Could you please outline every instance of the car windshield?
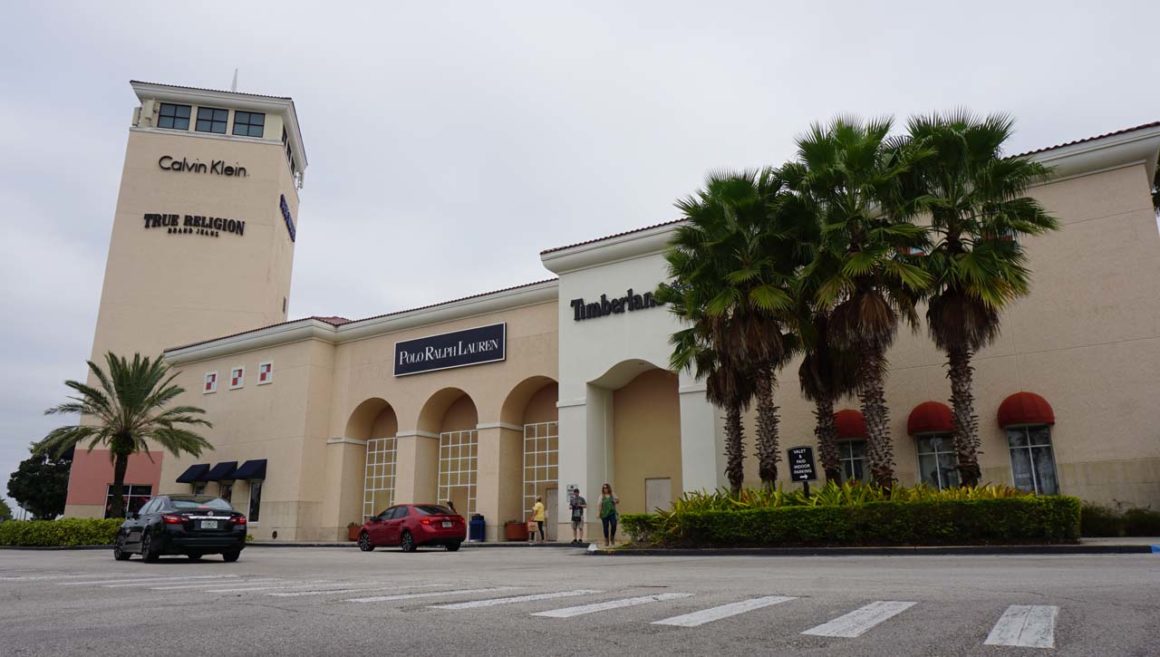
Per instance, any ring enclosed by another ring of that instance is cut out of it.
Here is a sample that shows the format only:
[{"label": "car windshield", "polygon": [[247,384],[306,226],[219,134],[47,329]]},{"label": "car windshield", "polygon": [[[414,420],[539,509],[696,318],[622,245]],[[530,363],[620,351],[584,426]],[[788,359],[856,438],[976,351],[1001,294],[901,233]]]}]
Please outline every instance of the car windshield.
[{"label": "car windshield", "polygon": [[204,496],[197,497],[170,498],[173,508],[180,510],[194,510],[207,509],[229,511],[233,510],[232,506],[222,498]]},{"label": "car windshield", "polygon": [[415,505],[414,508],[418,511],[420,515],[454,515],[454,512],[445,506],[433,505]]}]

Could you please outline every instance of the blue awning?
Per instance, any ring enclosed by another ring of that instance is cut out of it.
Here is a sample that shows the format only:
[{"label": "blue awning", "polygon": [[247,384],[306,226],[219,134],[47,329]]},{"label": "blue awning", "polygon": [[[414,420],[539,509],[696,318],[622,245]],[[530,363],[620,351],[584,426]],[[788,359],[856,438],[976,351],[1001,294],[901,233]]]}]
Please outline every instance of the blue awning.
[{"label": "blue awning", "polygon": [[200,481],[204,481],[203,477],[210,471],[210,464],[194,464],[185,470],[176,480],[177,483],[184,483],[191,484]]},{"label": "blue awning", "polygon": [[240,480],[244,479],[249,480],[265,479],[266,473],[267,459],[246,460],[234,473],[234,478]]},{"label": "blue awning", "polygon": [[237,461],[228,461],[215,464],[205,477],[204,481],[213,481],[232,480],[236,478],[234,474],[237,469]]}]

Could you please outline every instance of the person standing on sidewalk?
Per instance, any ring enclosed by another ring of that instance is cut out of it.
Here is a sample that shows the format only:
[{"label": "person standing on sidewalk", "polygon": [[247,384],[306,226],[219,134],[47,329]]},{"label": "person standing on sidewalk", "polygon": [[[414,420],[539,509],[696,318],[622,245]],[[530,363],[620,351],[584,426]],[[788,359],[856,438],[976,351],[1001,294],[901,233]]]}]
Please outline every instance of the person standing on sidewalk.
[{"label": "person standing on sidewalk", "polygon": [[584,540],[584,514],[586,507],[586,501],[580,494],[579,489],[573,488],[570,492],[569,503],[571,514],[571,523],[574,537],[571,544],[583,544]]},{"label": "person standing on sidewalk", "polygon": [[542,501],[542,497],[537,497],[533,509],[533,519],[536,523],[539,534],[539,542],[542,543],[545,541],[545,534],[544,530],[546,518],[546,513],[545,506]]},{"label": "person standing on sidewalk", "polygon": [[619,502],[618,498],[613,494],[612,488],[609,483],[604,483],[602,487],[599,510],[606,546],[611,546],[615,541],[615,536],[617,528],[618,516],[618,510],[617,506]]}]

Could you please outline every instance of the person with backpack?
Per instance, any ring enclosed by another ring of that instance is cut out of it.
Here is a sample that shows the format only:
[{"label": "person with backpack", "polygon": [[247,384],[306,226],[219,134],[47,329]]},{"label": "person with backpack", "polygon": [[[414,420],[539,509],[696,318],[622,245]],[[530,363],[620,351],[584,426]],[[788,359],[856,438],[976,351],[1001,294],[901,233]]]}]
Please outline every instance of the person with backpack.
[{"label": "person with backpack", "polygon": [[584,514],[586,507],[586,501],[580,494],[579,489],[574,488],[570,491],[569,502],[571,517],[572,529],[574,537],[571,543],[574,545],[584,543]]}]

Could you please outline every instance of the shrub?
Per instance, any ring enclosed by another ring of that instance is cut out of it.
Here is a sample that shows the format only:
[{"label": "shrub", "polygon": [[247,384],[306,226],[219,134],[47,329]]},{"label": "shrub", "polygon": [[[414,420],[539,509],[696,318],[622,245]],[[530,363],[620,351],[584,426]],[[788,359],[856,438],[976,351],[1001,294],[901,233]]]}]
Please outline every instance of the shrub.
[{"label": "shrub", "polygon": [[923,545],[1074,542],[1080,535],[1080,500],[1071,497],[1018,495],[991,498],[911,501],[890,500],[826,505],[772,507],[726,510],[678,511],[653,516],[648,520],[635,516],[625,516],[625,527],[633,534],[654,542],[677,546],[710,547],[735,547],[857,545]]},{"label": "shrub", "polygon": [[1081,520],[1081,535],[1089,537],[1118,537],[1123,536],[1125,532],[1123,515],[1117,511],[1108,507],[1085,502],[1082,507]]},{"label": "shrub", "polygon": [[112,545],[118,529],[123,521],[119,519],[92,519],[67,518],[51,521],[11,521],[0,523],[0,546],[65,546],[70,547],[90,545]]},{"label": "shrub", "polygon": [[1160,512],[1141,508],[1133,508],[1124,512],[1123,517],[1124,528],[1126,535],[1131,536],[1153,537],[1160,536]]}]

